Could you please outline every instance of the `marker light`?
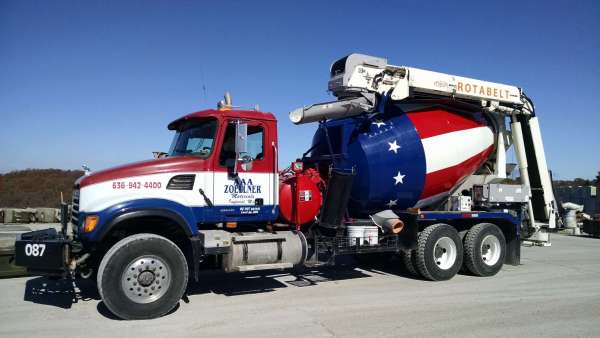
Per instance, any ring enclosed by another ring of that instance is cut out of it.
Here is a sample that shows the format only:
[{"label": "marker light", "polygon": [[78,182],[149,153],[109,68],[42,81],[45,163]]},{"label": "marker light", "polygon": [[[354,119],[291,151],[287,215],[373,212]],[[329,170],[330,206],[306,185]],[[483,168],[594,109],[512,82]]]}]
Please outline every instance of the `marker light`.
[{"label": "marker light", "polygon": [[292,170],[295,172],[301,172],[303,169],[303,162],[300,161],[296,161],[292,163]]},{"label": "marker light", "polygon": [[91,215],[86,217],[84,225],[84,232],[87,233],[92,232],[95,228],[98,223],[99,219],[100,218],[96,215]]}]

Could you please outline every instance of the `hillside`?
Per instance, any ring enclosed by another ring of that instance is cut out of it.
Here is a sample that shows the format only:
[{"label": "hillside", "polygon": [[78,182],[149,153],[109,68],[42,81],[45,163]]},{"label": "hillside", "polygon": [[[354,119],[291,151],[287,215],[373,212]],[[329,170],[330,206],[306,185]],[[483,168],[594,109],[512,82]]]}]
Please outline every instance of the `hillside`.
[{"label": "hillside", "polygon": [[15,171],[4,174],[0,174],[0,207],[13,207],[17,208],[32,207],[59,207],[60,203],[60,192],[63,192],[65,201],[70,203],[73,184],[77,178],[83,175],[83,171],[77,170],[43,169],[26,169],[28,170]]}]

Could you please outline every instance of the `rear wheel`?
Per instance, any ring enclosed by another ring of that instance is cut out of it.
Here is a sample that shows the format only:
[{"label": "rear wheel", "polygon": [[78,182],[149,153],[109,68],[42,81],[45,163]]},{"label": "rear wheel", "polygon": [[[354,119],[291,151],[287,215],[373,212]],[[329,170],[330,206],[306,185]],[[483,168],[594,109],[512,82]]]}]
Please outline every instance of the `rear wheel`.
[{"label": "rear wheel", "polygon": [[464,256],[464,262],[467,269],[476,276],[493,276],[502,268],[506,252],[506,245],[505,238],[502,232],[496,225],[489,223],[481,223],[470,229],[465,237],[464,242],[465,251]]},{"label": "rear wheel", "polygon": [[462,265],[463,257],[463,250],[461,241],[456,229],[446,224],[436,224],[428,227],[421,232],[418,237],[418,245],[415,251],[416,255],[416,265],[419,272],[424,278],[434,281],[438,281],[451,279],[459,270]]},{"label": "rear wheel", "polygon": [[102,260],[98,270],[97,282],[100,295],[106,306],[113,314],[124,319],[147,319],[159,317],[171,311],[178,303],[186,289],[188,278],[188,267],[185,257],[179,248],[171,241],[166,238],[153,234],[137,234],[125,238],[118,242],[108,251]]},{"label": "rear wheel", "polygon": [[402,258],[404,265],[406,271],[410,274],[414,276],[419,276],[419,273],[417,269],[415,258],[415,250],[407,250],[402,252]]}]

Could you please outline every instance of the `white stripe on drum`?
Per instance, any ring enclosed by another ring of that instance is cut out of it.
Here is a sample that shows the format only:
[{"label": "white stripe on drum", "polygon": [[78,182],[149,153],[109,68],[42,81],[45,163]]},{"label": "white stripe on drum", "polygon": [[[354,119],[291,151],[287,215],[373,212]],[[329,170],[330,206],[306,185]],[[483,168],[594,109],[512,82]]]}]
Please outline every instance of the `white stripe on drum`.
[{"label": "white stripe on drum", "polygon": [[489,127],[478,127],[439,135],[423,139],[422,142],[426,159],[426,172],[429,173],[457,165],[474,156],[484,151],[494,143],[494,135],[492,131]]}]

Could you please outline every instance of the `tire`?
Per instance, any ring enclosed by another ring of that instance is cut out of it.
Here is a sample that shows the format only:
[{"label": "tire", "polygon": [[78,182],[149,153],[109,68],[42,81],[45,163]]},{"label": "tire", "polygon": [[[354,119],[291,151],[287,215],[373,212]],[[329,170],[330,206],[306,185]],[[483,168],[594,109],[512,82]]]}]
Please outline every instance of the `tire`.
[{"label": "tire", "polygon": [[420,276],[420,275],[416,267],[415,254],[415,250],[407,250],[402,252],[402,260],[404,264],[405,269],[410,275],[415,276]]},{"label": "tire", "polygon": [[160,317],[172,310],[178,303],[186,289],[188,280],[188,267],[185,257],[179,248],[171,241],[164,237],[153,234],[143,233],[127,237],[116,243],[104,256],[99,266],[97,278],[98,291],[107,308],[116,316],[123,319],[148,319]]},{"label": "tire", "polygon": [[489,223],[482,223],[476,225],[469,230],[464,240],[464,264],[468,271],[477,276],[486,277],[496,275],[503,265],[506,253],[506,243],[505,238],[502,232],[496,225]]},{"label": "tire", "polygon": [[463,252],[462,243],[456,229],[446,224],[436,224],[428,227],[420,233],[417,240],[416,258],[416,264],[418,272],[426,279],[436,281],[448,280],[455,276],[461,267],[463,259]]},{"label": "tire", "polygon": [[[458,232],[459,236],[461,240],[461,243],[463,243],[463,251],[465,251],[464,240],[468,231],[469,230],[463,230]],[[460,273],[466,274],[470,273],[466,266],[464,256],[463,259],[463,263],[460,269],[459,270]]]}]

